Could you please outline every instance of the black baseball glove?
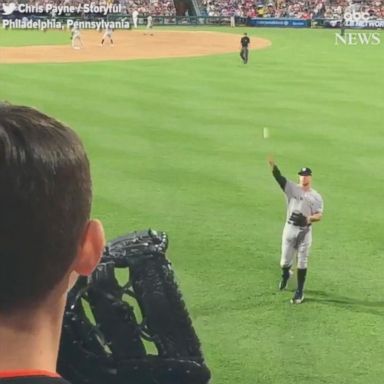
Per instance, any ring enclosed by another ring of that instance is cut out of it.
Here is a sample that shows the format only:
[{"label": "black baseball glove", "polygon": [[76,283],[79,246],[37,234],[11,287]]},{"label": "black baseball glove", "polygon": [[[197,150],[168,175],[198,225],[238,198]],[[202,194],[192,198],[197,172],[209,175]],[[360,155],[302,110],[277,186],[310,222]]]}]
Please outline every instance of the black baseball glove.
[{"label": "black baseball glove", "polygon": [[309,225],[308,221],[306,216],[299,212],[293,212],[290,217],[289,220],[290,223],[296,226],[305,227]]},{"label": "black baseball glove", "polygon": [[115,239],[106,246],[101,262],[90,278],[80,278],[69,294],[64,319],[58,364],[58,372],[72,384],[203,384],[209,383],[210,372],[204,361],[199,341],[177,285],[171,265],[166,256],[168,241],[166,233],[150,230],[141,232],[135,232]]}]

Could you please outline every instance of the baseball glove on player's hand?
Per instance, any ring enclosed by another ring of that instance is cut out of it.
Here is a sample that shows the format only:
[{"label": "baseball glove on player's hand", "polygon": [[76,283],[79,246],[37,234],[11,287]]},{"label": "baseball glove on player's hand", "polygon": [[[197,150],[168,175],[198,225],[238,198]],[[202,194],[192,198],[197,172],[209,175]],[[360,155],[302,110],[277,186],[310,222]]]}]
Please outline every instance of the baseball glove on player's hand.
[{"label": "baseball glove on player's hand", "polygon": [[308,220],[306,216],[299,212],[293,212],[290,217],[289,220],[289,222],[296,226],[304,227],[309,225]]},{"label": "baseball glove on player's hand", "polygon": [[[165,232],[148,231],[136,232],[115,239],[106,246],[101,262],[89,278],[80,278],[69,294],[64,319],[58,364],[58,372],[73,384],[205,384],[209,382],[210,372],[204,361],[199,341],[177,285],[170,263],[165,256],[169,240]],[[124,276],[127,282],[122,285],[121,281]]]}]

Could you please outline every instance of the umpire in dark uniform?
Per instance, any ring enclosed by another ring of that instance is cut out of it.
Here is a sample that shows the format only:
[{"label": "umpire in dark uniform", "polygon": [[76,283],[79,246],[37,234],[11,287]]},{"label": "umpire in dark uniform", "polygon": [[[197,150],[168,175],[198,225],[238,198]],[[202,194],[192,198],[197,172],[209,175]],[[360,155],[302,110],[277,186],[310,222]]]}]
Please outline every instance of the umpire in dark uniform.
[{"label": "umpire in dark uniform", "polygon": [[248,60],[248,45],[250,44],[250,40],[246,33],[244,33],[244,35],[241,39],[241,47],[240,56],[242,59],[244,64],[247,64]]}]

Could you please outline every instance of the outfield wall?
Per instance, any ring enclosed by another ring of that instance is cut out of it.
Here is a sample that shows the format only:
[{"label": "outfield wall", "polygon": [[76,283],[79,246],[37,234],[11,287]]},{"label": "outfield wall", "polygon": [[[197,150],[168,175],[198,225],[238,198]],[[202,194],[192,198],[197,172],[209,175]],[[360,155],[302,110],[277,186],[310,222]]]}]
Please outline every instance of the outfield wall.
[{"label": "outfield wall", "polygon": [[[97,14],[89,14],[82,16],[78,14],[64,15],[53,18],[49,15],[35,14],[15,14],[8,16],[0,16],[3,28],[7,28],[11,22],[14,22],[14,26],[21,29],[41,29],[40,25],[46,25],[48,29],[54,28],[57,29],[61,26],[65,28],[71,27],[75,21],[81,22],[81,29],[94,29],[101,22],[115,22],[114,29],[130,29],[132,24],[132,18],[126,14],[111,14],[107,15]],[[323,19],[322,18],[312,19],[276,18],[248,18],[236,17],[235,22],[237,26],[263,27],[280,28],[340,28],[341,19]],[[155,26],[202,26],[206,25],[213,26],[230,26],[230,16],[211,17],[207,16],[153,16],[153,22]],[[360,19],[346,19],[346,28],[353,29],[380,29],[384,28],[384,20],[370,20],[362,18]],[[146,25],[148,17],[142,16],[138,18],[138,25]],[[25,23],[25,27],[23,28],[23,22]],[[29,25],[36,25],[36,27],[31,26]]]},{"label": "outfield wall", "polygon": [[248,21],[248,25],[256,27],[262,27],[295,28],[307,28],[311,27],[311,20],[307,19],[282,18],[253,18]]}]

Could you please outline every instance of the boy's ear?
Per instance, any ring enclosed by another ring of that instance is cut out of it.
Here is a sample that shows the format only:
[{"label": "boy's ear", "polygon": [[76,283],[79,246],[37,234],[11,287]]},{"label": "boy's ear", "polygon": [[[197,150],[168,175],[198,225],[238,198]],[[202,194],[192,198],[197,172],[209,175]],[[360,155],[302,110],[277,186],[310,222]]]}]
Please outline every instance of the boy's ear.
[{"label": "boy's ear", "polygon": [[105,244],[105,236],[103,227],[102,223],[98,220],[90,220],[87,225],[84,233],[82,237],[73,267],[73,271],[82,276],[87,276],[92,273],[99,262],[103,252]]}]

